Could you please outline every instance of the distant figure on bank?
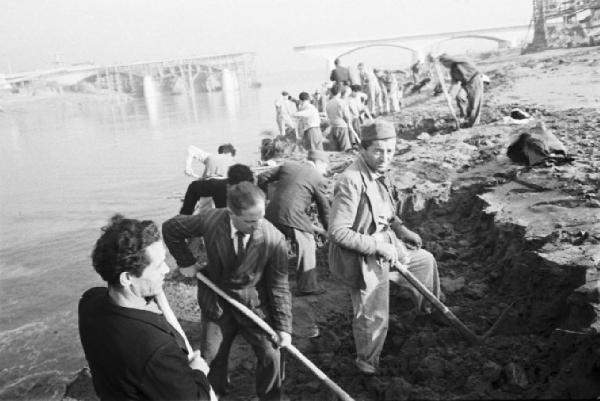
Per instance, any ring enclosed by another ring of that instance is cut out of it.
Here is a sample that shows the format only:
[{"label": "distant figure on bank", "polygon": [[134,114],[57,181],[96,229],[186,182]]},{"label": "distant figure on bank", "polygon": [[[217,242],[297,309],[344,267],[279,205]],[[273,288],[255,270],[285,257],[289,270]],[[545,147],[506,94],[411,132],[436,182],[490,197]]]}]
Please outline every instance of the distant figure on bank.
[{"label": "distant figure on bank", "polygon": [[[329,264],[331,273],[336,280],[350,288],[353,311],[353,332],[357,355],[356,364],[359,371],[364,374],[366,379],[377,373],[380,355],[387,335],[389,316],[389,282],[394,281],[408,288],[412,292],[417,312],[429,313],[428,307],[423,302],[423,297],[396,272],[392,272],[393,265],[397,262],[407,264],[409,269],[435,296],[439,296],[440,288],[436,261],[430,253],[420,248],[422,243],[420,236],[407,228],[396,214],[398,197],[388,172],[396,150],[396,132],[392,123],[376,119],[373,124],[364,126],[360,153],[355,161],[339,176],[334,189],[329,228]],[[411,246],[413,250],[407,250],[405,246]]]},{"label": "distant figure on bank", "polygon": [[363,63],[359,63],[358,66],[361,78],[361,83],[363,87],[363,91],[367,93],[368,97],[367,106],[372,116],[376,116],[377,113],[381,113],[383,108],[382,99],[382,92],[377,78],[374,73],[373,69],[365,67]]},{"label": "distant figure on bank", "polygon": [[351,124],[355,132],[360,135],[363,117],[371,119],[373,118],[366,106],[364,101],[367,96],[359,89],[361,89],[361,85],[351,85],[351,93],[347,99],[347,101],[352,120]]},{"label": "distant figure on bank", "polygon": [[348,151],[352,149],[353,144],[352,139],[358,136],[351,124],[352,118],[347,103],[341,99],[341,86],[337,83],[332,86],[330,91],[331,95],[331,98],[326,106],[326,112],[331,126],[330,135],[330,140],[335,150],[342,151]]},{"label": "distant figure on bank", "polygon": [[441,64],[450,70],[451,84],[449,92],[451,98],[455,97],[458,106],[460,117],[465,118],[467,127],[471,127],[478,124],[480,120],[480,116],[483,99],[483,84],[479,70],[470,62],[465,59],[457,57],[451,57],[446,54],[442,54],[438,58]]},{"label": "distant figure on bank", "polygon": [[197,203],[202,197],[211,197],[214,203],[214,207],[218,208],[222,208],[226,207],[226,196],[228,187],[244,181],[254,182],[254,178],[252,170],[247,166],[243,164],[236,164],[228,168],[227,179],[219,178],[209,178],[196,180],[189,184],[184,199],[180,214],[189,215],[193,214]]},{"label": "distant figure on bank", "polygon": [[289,161],[280,166],[258,175],[258,185],[267,193],[269,183],[276,182],[270,201],[267,207],[265,217],[289,239],[293,241],[297,248],[297,285],[298,295],[317,295],[325,291],[318,284],[316,266],[316,247],[313,224],[306,211],[314,200],[317,207],[319,218],[323,226],[327,231],[329,216],[329,202],[326,195],[326,181],[324,177],[329,165],[329,158],[327,153],[321,150],[310,150],[306,162]]},{"label": "distant figure on bank", "polygon": [[[202,282],[198,280],[198,301],[201,311],[201,352],[211,368],[208,378],[218,395],[222,396],[228,392],[228,360],[231,347],[237,334],[241,334],[252,347],[257,358],[256,371],[256,390],[260,400],[279,400],[282,396],[282,378],[280,348],[290,344],[292,327],[291,298],[288,282],[287,246],[284,236],[269,222],[264,219],[265,207],[265,196],[262,190],[249,182],[243,182],[229,187],[227,195],[227,209],[211,209],[192,216],[179,215],[166,221],[162,227],[165,242],[183,275],[193,277],[200,270],[219,287],[266,321],[278,334],[277,343],[253,322],[220,298]],[[185,242],[191,237],[202,237],[205,241],[208,262],[206,266],[196,261]]]},{"label": "distant figure on bank", "polygon": [[[234,158],[236,154],[236,148],[230,143],[226,143],[219,146],[217,155],[212,154],[192,145],[188,147],[187,155],[185,165],[185,174],[191,177],[198,178],[225,177],[227,170],[234,162]],[[196,160],[204,164],[204,168],[202,176],[198,175],[193,168],[193,161]]]},{"label": "distant figure on bank", "polygon": [[348,68],[341,65],[341,62],[338,57],[334,62],[335,68],[331,72],[330,76],[330,80],[341,85],[350,85],[350,74]]},{"label": "distant figure on bank", "polygon": [[290,96],[287,91],[283,91],[280,97],[276,99],[275,104],[276,116],[276,120],[280,135],[286,135],[288,131],[292,130],[295,132],[296,127],[293,119],[292,114],[296,112],[296,104],[290,100]]},{"label": "distant figure on bank", "polygon": [[94,269],[109,286],[91,288],[84,293],[79,302],[79,332],[85,355],[90,367],[95,391],[101,400],[210,400],[210,386],[207,379],[208,367],[197,350],[189,360],[184,340],[177,329],[165,318],[157,300],[159,296],[164,297],[162,284],[169,269],[165,262],[166,251],[160,237],[159,229],[153,222],[127,219],[120,215],[115,215],[98,240],[92,255]]},{"label": "distant figure on bank", "polygon": [[323,150],[323,135],[320,128],[320,123],[321,121],[319,113],[317,109],[311,102],[310,96],[306,91],[299,94],[300,104],[299,111],[293,114],[300,120],[299,126],[302,126],[302,138],[303,146],[308,150]]},{"label": "distant figure on bank", "polygon": [[399,85],[398,81],[395,75],[392,71],[384,71],[384,79],[383,79],[385,86],[387,95],[386,98],[389,105],[385,108],[392,112],[396,112],[400,111],[400,104],[402,96]]},{"label": "distant figure on bank", "polygon": [[413,82],[416,86],[420,81],[420,76],[423,65],[420,59],[416,59],[418,60],[412,65],[410,69]]}]

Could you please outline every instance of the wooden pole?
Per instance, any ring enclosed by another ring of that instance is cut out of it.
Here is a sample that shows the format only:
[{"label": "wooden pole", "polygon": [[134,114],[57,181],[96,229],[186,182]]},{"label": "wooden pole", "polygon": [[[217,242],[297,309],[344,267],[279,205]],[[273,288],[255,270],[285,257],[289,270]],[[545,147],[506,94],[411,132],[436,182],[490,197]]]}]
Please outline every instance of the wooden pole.
[{"label": "wooden pole", "polygon": [[[274,330],[263,320],[261,319],[248,308],[244,305],[227,294],[218,287],[209,279],[200,272],[198,272],[196,277],[216,293],[250,319],[266,332],[276,343],[278,340],[278,336]],[[294,346],[291,344],[285,347],[294,356],[303,363],[320,379],[332,390],[333,390],[340,399],[344,401],[354,401],[353,398],[334,382],[329,378],[315,365],[307,358]]]},{"label": "wooden pole", "polygon": [[436,73],[443,91],[449,108],[456,125],[456,129],[459,130],[460,128],[460,124],[453,107],[452,105],[452,101],[449,95],[447,87],[441,72],[438,65],[437,61],[434,60],[433,62]]},{"label": "wooden pole", "polygon": [[185,333],[182,328],[169,304],[164,291],[155,297],[156,302],[163,313],[167,321],[177,330],[184,340],[189,357],[193,356],[193,350],[189,341]]},{"label": "wooden pole", "polygon": [[424,286],[408,269],[407,266],[396,263],[393,267],[399,271],[402,276],[430,302],[432,303],[434,307],[440,311],[448,320],[452,325],[456,327],[463,336],[473,344],[478,345],[482,343],[483,339],[472,331],[459,320],[448,307],[447,307]]}]

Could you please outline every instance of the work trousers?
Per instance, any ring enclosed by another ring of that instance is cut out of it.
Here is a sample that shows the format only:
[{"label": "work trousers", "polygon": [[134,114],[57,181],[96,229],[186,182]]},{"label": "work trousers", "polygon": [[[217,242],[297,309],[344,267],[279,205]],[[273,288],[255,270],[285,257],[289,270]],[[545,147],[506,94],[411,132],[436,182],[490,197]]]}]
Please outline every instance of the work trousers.
[{"label": "work trousers", "polygon": [[480,121],[480,116],[483,99],[483,83],[480,75],[477,74],[463,87],[459,91],[456,96],[456,100],[460,115],[466,118],[469,126],[477,125]]},{"label": "work trousers", "polygon": [[351,123],[352,127],[359,137],[359,139],[362,139],[361,126],[360,118],[358,117],[353,117]]},{"label": "work trousers", "polygon": [[275,224],[276,228],[284,234],[289,239],[294,242],[297,250],[296,279],[297,290],[300,292],[309,293],[319,290],[317,270],[316,267],[316,243],[313,234],[280,224]]},{"label": "work trousers", "polygon": [[335,150],[340,151],[344,151],[352,149],[352,144],[350,138],[349,131],[347,127],[331,127],[330,135],[331,137],[331,141],[334,145]]},{"label": "work trousers", "polygon": [[[389,284],[390,278],[388,262],[379,262],[375,255],[367,256],[367,267],[364,273],[366,289],[351,289],[351,295],[353,310],[353,332],[357,355],[356,364],[360,371],[367,373],[375,373],[379,364],[379,359],[387,334],[389,322]],[[408,270],[437,297],[439,296],[440,288],[437,264],[432,254],[424,250],[408,250],[409,259]],[[414,289],[405,279],[393,279],[397,284],[410,289],[413,294],[416,306],[420,311],[423,307],[423,296]]]},{"label": "work trousers", "polygon": [[276,348],[269,336],[253,322],[227,305],[223,307],[223,315],[217,320],[209,319],[202,313],[201,322],[201,354],[210,367],[208,379],[216,393],[220,396],[226,394],[228,382],[228,362],[230,350],[233,342],[238,333],[242,335],[246,341],[252,348],[257,358],[256,373],[256,390],[258,397],[262,400],[280,400],[282,395],[282,382],[283,376],[280,350]]},{"label": "work trousers", "polygon": [[369,85],[367,94],[368,94],[367,106],[371,114],[374,115],[377,113],[382,111],[382,99],[381,92],[378,88],[373,85]]},{"label": "work trousers", "polygon": [[303,138],[303,146],[308,150],[323,150],[323,136],[320,128],[316,127],[312,127],[304,131]]}]

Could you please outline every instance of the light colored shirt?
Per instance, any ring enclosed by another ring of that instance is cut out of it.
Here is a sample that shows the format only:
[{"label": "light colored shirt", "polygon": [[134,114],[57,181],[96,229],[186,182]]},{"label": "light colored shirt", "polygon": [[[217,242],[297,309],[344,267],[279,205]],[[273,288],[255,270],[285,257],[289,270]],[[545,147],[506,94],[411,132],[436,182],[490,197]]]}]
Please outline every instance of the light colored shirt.
[{"label": "light colored shirt", "polygon": [[348,100],[347,101],[350,113],[351,114],[353,118],[357,118],[360,116],[360,112],[365,109],[365,107],[361,100],[359,96],[355,96],[353,95],[346,99]]},{"label": "light colored shirt", "polygon": [[[237,235],[238,229],[234,226],[232,221],[230,219],[231,235],[231,236],[234,248],[236,254],[239,254],[238,245],[238,237]],[[244,234],[244,236],[242,240],[244,248],[245,249],[247,249],[248,242],[250,238],[250,234]]]},{"label": "light colored shirt", "polygon": [[310,128],[320,128],[320,116],[318,111],[315,106],[307,102],[305,102],[301,107],[301,109],[293,115],[301,120],[303,129],[304,131]]},{"label": "light colored shirt", "polygon": [[286,96],[280,96],[275,102],[275,106],[277,114],[277,118],[287,122],[293,122],[291,117],[294,112],[296,112],[296,107],[294,103],[289,100]]},{"label": "light colored shirt", "polygon": [[331,127],[348,127],[348,123],[351,119],[351,117],[347,102],[341,98],[335,97],[328,102],[326,107],[326,111]]}]

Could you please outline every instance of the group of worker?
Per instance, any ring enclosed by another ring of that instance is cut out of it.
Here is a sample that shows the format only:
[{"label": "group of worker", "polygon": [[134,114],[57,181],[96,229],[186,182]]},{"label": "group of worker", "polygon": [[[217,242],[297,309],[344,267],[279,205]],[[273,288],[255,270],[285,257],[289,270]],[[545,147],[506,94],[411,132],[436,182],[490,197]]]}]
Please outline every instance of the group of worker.
[{"label": "group of worker", "polygon": [[[432,254],[423,249],[420,236],[405,226],[398,213],[399,196],[388,172],[396,149],[396,130],[392,123],[380,118],[372,119],[357,129],[342,117],[346,126],[341,127],[332,122],[332,136],[341,138],[346,135],[352,146],[359,145],[354,162],[336,177],[332,200],[326,194],[329,154],[317,146],[319,139],[307,134],[306,143],[311,144],[305,161],[284,161],[256,176],[250,167],[235,162],[236,148],[230,144],[222,144],[215,155],[190,146],[185,173],[198,179],[189,185],[179,214],[163,223],[162,230],[153,222],[113,216],[97,241],[92,256],[93,267],[108,286],[92,288],[84,293],[79,303],[79,328],[82,345],[91,370],[95,390],[102,400],[125,399],[214,399],[230,392],[228,361],[233,341],[239,333],[252,348],[256,356],[256,393],[260,400],[285,400],[282,388],[285,366],[280,350],[291,344],[292,324],[292,297],[309,296],[322,301],[326,291],[317,275],[315,230],[327,232],[329,243],[329,270],[336,282],[349,288],[352,305],[352,328],[356,352],[355,367],[365,381],[373,380],[379,371],[379,360],[388,330],[390,280],[408,289],[414,301],[415,313],[430,315],[432,306],[395,269],[404,265],[436,297],[441,296],[437,264]],[[176,261],[178,271],[186,277],[198,277],[198,303],[201,311],[199,351],[194,351],[166,300],[162,284],[169,269],[165,261],[167,249]],[[446,58],[439,58],[467,94],[467,117],[478,120],[481,99],[480,86],[474,79],[478,73],[472,66]],[[233,305],[219,295],[201,278],[205,278],[270,325],[277,335],[274,339]],[[296,291],[292,294],[288,277],[288,242],[296,249]],[[205,264],[190,251],[190,241],[202,237],[206,258]],[[316,128],[311,107],[305,106],[300,111],[307,110],[304,133]],[[312,202],[316,203],[321,227],[306,214]],[[196,174],[192,166],[193,159],[204,163],[204,174]],[[333,89],[329,109],[341,108]],[[198,204],[203,197],[211,197],[212,205]],[[310,98],[301,93],[300,101],[310,103]],[[343,88],[342,81],[333,88]]]}]

